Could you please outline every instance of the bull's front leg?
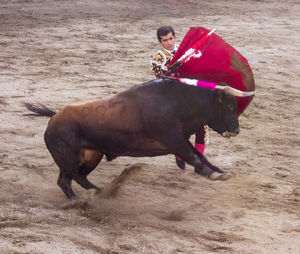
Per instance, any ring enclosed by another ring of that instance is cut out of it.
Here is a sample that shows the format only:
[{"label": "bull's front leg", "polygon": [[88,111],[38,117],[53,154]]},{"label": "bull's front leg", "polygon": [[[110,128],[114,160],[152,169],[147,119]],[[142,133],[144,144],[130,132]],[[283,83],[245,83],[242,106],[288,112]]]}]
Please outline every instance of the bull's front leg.
[{"label": "bull's front leg", "polygon": [[[194,152],[198,155],[201,161],[204,165],[202,168],[199,168],[195,167],[195,172],[203,176],[209,177],[212,180],[227,180],[232,177],[232,174],[228,172],[225,172],[219,168],[210,163],[203,154],[201,154],[198,150],[194,148]],[[216,173],[214,174],[210,174],[210,170],[212,170]]]},{"label": "bull's front leg", "polygon": [[163,136],[162,142],[171,153],[178,156],[189,164],[195,167],[195,172],[201,175],[206,177],[211,180],[227,180],[230,176],[228,178],[228,174],[223,172],[223,171],[209,163],[207,159],[193,147],[193,145],[175,130],[174,130]]}]

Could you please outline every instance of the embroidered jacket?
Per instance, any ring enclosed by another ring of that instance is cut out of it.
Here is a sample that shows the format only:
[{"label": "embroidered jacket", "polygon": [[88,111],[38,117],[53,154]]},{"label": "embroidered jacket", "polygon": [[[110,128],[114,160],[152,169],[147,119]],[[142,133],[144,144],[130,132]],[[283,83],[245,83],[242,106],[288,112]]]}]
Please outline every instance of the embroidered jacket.
[{"label": "embroidered jacket", "polygon": [[[152,58],[152,59],[150,63],[150,68],[154,73],[157,78],[162,77],[168,70],[168,65],[172,59],[174,55],[173,53],[165,49],[163,49],[158,51],[157,51],[155,55]],[[176,52],[177,47],[176,45],[175,50]]]}]

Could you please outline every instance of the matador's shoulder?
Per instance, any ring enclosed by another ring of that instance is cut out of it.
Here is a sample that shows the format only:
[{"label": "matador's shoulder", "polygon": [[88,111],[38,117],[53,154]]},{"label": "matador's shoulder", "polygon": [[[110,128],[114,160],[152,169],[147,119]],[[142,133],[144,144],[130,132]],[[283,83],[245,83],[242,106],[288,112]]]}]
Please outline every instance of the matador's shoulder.
[{"label": "matador's shoulder", "polygon": [[167,59],[166,55],[162,50],[158,50],[153,56],[152,58],[152,62],[154,62],[159,65],[164,65],[166,63]]}]

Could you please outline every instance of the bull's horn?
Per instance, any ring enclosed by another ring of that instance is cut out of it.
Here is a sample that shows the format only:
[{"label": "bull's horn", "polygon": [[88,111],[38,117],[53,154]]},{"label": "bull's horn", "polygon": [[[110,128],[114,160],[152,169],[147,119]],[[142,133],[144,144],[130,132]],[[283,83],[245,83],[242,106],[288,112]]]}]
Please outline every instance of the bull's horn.
[{"label": "bull's horn", "polygon": [[247,92],[236,89],[229,86],[226,86],[216,85],[216,89],[220,89],[225,91],[227,93],[237,97],[247,97],[251,96],[255,94],[255,91]]}]

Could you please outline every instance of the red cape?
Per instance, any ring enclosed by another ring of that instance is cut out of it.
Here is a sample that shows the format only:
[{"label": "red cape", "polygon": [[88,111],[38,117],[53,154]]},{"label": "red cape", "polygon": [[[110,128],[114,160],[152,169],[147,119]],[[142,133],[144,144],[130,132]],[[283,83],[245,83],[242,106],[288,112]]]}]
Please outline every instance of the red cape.
[{"label": "red cape", "polygon": [[[200,49],[203,55],[199,58],[191,58],[191,60],[183,64],[175,73],[179,74],[179,77],[186,78],[193,78],[216,83],[223,82],[232,87],[244,91],[254,91],[255,87],[253,74],[247,60],[236,50],[217,35],[214,33],[200,45]],[[177,60],[189,49],[205,35],[210,31],[203,27],[192,27],[185,36],[177,51],[169,65],[170,66]],[[241,114],[252,100],[253,96],[242,98],[236,97],[237,103],[238,103],[237,114]]]}]

